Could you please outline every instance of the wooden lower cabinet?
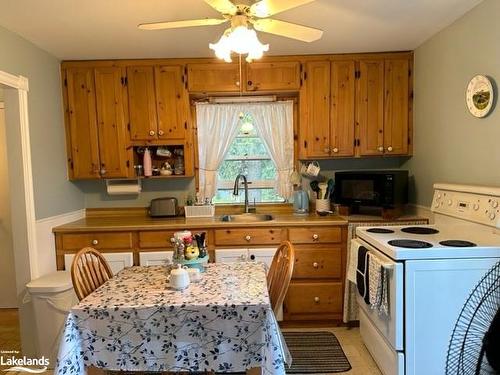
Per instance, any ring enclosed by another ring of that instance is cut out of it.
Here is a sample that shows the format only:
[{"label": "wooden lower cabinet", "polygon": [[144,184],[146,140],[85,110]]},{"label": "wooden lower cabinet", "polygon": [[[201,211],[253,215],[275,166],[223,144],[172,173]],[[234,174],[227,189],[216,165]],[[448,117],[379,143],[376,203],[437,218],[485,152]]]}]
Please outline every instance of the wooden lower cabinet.
[{"label": "wooden lower cabinet", "polygon": [[[289,240],[293,243],[296,252],[294,270],[291,283],[284,304],[284,321],[296,322],[303,321],[341,321],[342,317],[347,231],[347,226],[316,226],[312,224],[299,227],[273,226],[274,227],[216,228],[190,229],[194,233],[206,231],[208,249],[212,261],[216,261],[216,253],[219,261],[236,261],[245,259],[270,263],[272,259],[271,249],[276,248],[283,240]],[[65,270],[65,255],[70,255],[85,247],[93,247],[105,254],[133,254],[133,265],[148,264],[162,264],[172,253],[172,246],[170,240],[175,232],[186,228],[170,229],[152,229],[143,228],[135,230],[114,230],[94,232],[59,232],[55,229],[57,270]]]},{"label": "wooden lower cabinet", "polygon": [[283,308],[285,320],[331,320],[329,319],[340,320],[342,317],[343,301],[343,284],[341,281],[333,282],[302,282],[292,281],[285,299]]}]

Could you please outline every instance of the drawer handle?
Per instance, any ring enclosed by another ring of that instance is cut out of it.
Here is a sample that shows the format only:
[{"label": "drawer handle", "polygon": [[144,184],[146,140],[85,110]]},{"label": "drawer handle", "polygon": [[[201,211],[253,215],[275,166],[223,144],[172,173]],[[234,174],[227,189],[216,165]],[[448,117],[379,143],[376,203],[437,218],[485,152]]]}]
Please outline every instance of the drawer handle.
[{"label": "drawer handle", "polygon": [[251,240],[251,236],[250,235],[246,235],[245,238],[246,241],[250,241]]},{"label": "drawer handle", "polygon": [[313,266],[316,270],[319,266],[320,265],[316,262],[315,263],[314,261]]},{"label": "drawer handle", "polygon": [[95,240],[92,240],[92,245],[98,245],[99,241],[97,239],[93,239]]},{"label": "drawer handle", "polygon": [[314,301],[315,303],[319,303],[320,302],[320,298],[318,297],[314,297]]},{"label": "drawer handle", "polygon": [[315,241],[319,239],[319,235],[315,233],[315,234],[312,235],[312,239],[315,240]]}]

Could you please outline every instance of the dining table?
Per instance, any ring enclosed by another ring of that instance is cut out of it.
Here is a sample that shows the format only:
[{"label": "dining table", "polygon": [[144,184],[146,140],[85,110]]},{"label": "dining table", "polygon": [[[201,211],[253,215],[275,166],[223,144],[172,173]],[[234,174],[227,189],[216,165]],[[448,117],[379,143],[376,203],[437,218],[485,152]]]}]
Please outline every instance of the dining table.
[{"label": "dining table", "polygon": [[185,290],[175,290],[169,286],[168,276],[173,266],[137,266],[125,268],[73,307],[68,314],[61,337],[55,372],[60,375],[86,374],[86,369],[91,366],[102,369],[114,371],[183,372],[243,372],[258,368],[265,374],[285,374],[285,367],[291,365],[291,357],[271,306],[267,286],[265,264],[253,262],[213,263],[206,265],[200,281],[190,284]]}]

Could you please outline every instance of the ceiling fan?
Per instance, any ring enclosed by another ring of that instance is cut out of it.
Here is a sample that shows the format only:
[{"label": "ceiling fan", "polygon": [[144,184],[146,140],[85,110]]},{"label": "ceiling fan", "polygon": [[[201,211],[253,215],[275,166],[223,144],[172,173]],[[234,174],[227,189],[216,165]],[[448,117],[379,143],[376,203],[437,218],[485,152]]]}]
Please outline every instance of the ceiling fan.
[{"label": "ceiling fan", "polygon": [[222,18],[209,18],[203,19],[138,24],[138,29],[149,30],[157,30],[198,26],[209,26],[222,24],[231,21],[231,27],[226,30],[217,44],[210,44],[210,48],[215,50],[217,56],[229,62],[231,51],[240,54],[248,54],[247,60],[261,57],[263,52],[268,50],[269,46],[261,44],[256,35],[255,30],[277,35],[306,42],[312,42],[321,38],[324,31],[298,24],[267,18],[278,13],[309,3],[315,0],[266,0],[254,1],[236,0],[240,3],[235,4],[229,0],[203,0],[222,14]]}]

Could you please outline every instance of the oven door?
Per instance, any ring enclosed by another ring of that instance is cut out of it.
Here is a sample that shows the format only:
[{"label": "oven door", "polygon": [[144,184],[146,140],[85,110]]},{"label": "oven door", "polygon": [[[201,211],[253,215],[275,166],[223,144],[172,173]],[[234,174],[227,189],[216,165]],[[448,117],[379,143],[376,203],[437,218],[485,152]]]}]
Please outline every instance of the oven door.
[{"label": "oven door", "polygon": [[372,310],[359,294],[357,300],[360,308],[369,322],[376,330],[395,351],[404,351],[404,265],[389,258],[381,252],[361,239],[358,238],[351,240],[359,243],[363,246],[368,249],[370,253],[381,259],[384,263],[389,265],[388,279],[389,299],[389,315],[380,315],[377,310]]}]

